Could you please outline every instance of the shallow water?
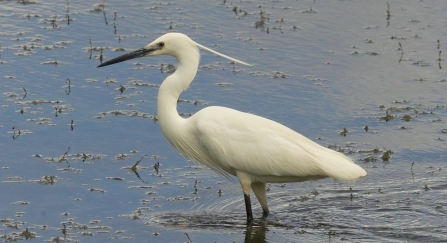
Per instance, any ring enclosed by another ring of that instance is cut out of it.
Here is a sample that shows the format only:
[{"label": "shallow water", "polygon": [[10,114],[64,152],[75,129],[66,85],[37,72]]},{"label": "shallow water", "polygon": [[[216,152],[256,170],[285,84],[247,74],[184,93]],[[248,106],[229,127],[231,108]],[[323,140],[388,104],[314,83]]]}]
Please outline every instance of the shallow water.
[{"label": "shallow water", "polygon": [[[390,17],[386,1],[223,1],[135,2],[111,1],[92,3],[88,1],[61,1],[50,3],[35,1],[0,1],[0,130],[1,164],[0,173],[0,235],[4,241],[34,237],[39,241],[104,242],[117,240],[127,242],[277,242],[317,241],[386,242],[416,241],[446,242],[446,180],[447,114],[445,58],[445,27],[447,5],[442,1],[394,1],[389,4]],[[221,105],[267,117],[286,125],[321,144],[346,153],[367,170],[369,176],[355,182],[340,182],[329,179],[304,183],[270,184],[268,193],[271,215],[261,219],[261,209],[253,197],[255,226],[248,228],[244,225],[245,209],[239,182],[226,180],[205,167],[187,161],[166,142],[153,118],[156,114],[156,98],[159,84],[168,75],[165,68],[176,61],[169,57],[138,59],[107,68],[96,69],[101,57],[106,60],[143,46],[168,31],[183,32],[202,45],[255,65],[251,67],[236,66],[203,50],[199,72],[189,90],[182,94],[179,111],[189,115],[208,105]],[[388,161],[380,159],[387,149],[393,151]],[[140,159],[137,177],[130,168]],[[338,135],[345,127],[348,132],[345,137]],[[158,161],[160,166],[158,175],[153,167]]]}]

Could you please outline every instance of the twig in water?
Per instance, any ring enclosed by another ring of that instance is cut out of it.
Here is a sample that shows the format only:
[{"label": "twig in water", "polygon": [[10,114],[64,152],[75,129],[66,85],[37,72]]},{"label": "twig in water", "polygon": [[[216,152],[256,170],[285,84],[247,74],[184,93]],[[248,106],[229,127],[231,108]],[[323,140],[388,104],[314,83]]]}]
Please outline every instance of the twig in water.
[{"label": "twig in water", "polygon": [[189,236],[188,233],[185,232],[184,234],[186,235],[188,239],[188,243],[192,243],[192,241]]},{"label": "twig in water", "polygon": [[[21,134],[21,132],[19,128],[15,126],[13,126],[13,137],[12,135],[13,140],[16,140]],[[17,133],[16,131],[17,128]]]}]

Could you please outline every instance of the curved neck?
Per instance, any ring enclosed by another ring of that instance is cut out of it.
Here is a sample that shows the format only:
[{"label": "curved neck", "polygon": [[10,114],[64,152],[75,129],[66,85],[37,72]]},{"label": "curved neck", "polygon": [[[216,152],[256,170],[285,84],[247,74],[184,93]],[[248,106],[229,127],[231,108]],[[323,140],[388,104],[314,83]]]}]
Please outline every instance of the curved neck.
[{"label": "curved neck", "polygon": [[177,111],[177,105],[178,99],[181,93],[188,88],[190,84],[193,80],[197,72],[200,58],[200,54],[197,48],[194,50],[182,53],[175,56],[178,61],[177,69],[173,74],[167,77],[161,85],[158,93],[157,110],[160,126],[163,133],[167,140],[176,147],[174,139],[176,134],[182,130],[179,127],[184,119],[180,117]]}]

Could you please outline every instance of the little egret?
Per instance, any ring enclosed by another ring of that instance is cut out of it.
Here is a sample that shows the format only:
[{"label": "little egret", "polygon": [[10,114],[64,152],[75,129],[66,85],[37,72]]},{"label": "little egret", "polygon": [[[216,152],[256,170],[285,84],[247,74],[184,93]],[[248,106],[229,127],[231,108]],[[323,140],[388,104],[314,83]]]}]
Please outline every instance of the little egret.
[{"label": "little egret", "polygon": [[172,145],[185,156],[205,165],[229,179],[229,175],[237,176],[243,190],[247,216],[247,223],[251,224],[253,220],[250,197],[250,187],[253,191],[263,210],[264,216],[269,213],[266,195],[266,183],[302,182],[330,177],[341,180],[353,180],[367,175],[366,171],[343,154],[321,146],[287,127],[271,120],[258,116],[223,107],[216,106],[206,107],[187,119],[181,117],[177,111],[177,102],[181,93],[188,88],[197,73],[200,58],[199,47],[238,63],[250,65],[205,47],[195,42],[185,35],[178,33],[167,33],[145,47],[102,63],[99,67],[110,65],[135,58],[160,55],[167,55],[175,57],[178,62],[177,70],[165,79],[159,88],[157,106],[159,123],[163,134],[168,141]]}]

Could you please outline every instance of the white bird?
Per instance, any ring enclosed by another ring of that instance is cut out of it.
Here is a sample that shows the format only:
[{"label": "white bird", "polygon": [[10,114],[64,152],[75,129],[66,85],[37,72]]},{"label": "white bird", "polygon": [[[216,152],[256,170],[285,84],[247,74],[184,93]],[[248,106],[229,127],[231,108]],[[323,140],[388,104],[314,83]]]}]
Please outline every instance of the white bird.
[{"label": "white bird", "polygon": [[247,217],[247,223],[251,224],[253,220],[250,197],[250,187],[253,191],[263,210],[264,216],[269,213],[266,195],[266,183],[302,182],[330,177],[340,180],[353,180],[367,175],[366,171],[346,156],[338,152],[325,148],[287,127],[274,121],[258,116],[219,106],[206,107],[187,119],[181,117],[177,111],[177,102],[181,93],[189,87],[197,72],[200,58],[199,47],[231,60],[245,65],[249,64],[224,55],[198,44],[185,35],[178,33],[169,33],[160,37],[145,47],[102,63],[98,68],[135,58],[160,55],[167,55],[175,57],[178,62],[177,70],[165,79],[159,88],[157,106],[159,123],[166,140],[185,156],[195,161],[203,164],[220,174],[228,178],[232,175],[237,177],[241,185],[244,195]]}]

